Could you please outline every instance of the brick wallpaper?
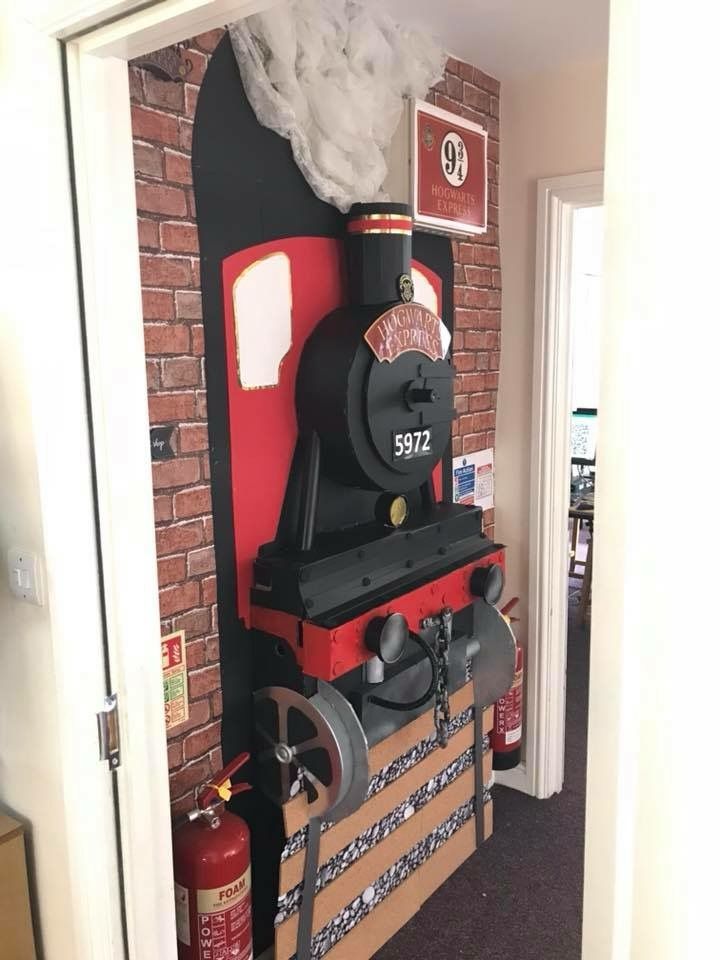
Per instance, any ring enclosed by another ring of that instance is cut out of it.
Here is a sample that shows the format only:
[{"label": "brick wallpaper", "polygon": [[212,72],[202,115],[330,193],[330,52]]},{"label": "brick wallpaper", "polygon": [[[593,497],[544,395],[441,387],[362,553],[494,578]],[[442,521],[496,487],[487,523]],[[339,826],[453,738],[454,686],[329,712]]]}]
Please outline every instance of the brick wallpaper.
[{"label": "brick wallpaper", "polygon": [[[217,30],[191,40],[184,55],[193,65],[184,83],[165,82],[130,66],[130,79],[150,420],[153,425],[171,425],[177,458],[153,464],[156,531],[162,634],[178,628],[186,631],[189,670],[190,720],[172,731],[167,743],[171,798],[175,815],[190,808],[194,788],[220,767],[220,721],[222,710],[205,386],[205,369],[197,235],[190,160],[194,111],[208,59],[224,32]],[[478,242],[454,241],[456,406],[459,414],[453,437],[453,453],[476,451],[493,446],[500,349],[501,284],[498,232],[499,83],[468,64],[450,58],[444,79],[427,97],[441,107],[482,123],[489,131],[489,231]],[[486,514],[486,530],[493,536],[493,515]]]},{"label": "brick wallpaper", "polygon": [[[469,64],[451,58],[447,61],[444,79],[429,93],[428,100],[437,106],[479,123],[488,130],[488,232],[477,240],[453,241],[455,318],[453,350],[453,362],[456,368],[455,405],[459,416],[454,426],[453,455],[475,452],[494,446],[500,350],[501,302],[501,279],[498,225],[499,155],[499,82]],[[485,528],[489,536],[494,536],[494,511],[486,511]]]}]

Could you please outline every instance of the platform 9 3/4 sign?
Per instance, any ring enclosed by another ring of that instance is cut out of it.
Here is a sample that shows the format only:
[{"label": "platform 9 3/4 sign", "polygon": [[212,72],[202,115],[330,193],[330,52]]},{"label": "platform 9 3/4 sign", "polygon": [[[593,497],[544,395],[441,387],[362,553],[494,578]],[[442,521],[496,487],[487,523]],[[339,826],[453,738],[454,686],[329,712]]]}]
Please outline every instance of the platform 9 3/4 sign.
[{"label": "platform 9 3/4 sign", "polygon": [[482,126],[421,101],[414,102],[413,158],[414,216],[416,225],[448,233],[467,234],[481,234],[487,231],[487,133]]}]

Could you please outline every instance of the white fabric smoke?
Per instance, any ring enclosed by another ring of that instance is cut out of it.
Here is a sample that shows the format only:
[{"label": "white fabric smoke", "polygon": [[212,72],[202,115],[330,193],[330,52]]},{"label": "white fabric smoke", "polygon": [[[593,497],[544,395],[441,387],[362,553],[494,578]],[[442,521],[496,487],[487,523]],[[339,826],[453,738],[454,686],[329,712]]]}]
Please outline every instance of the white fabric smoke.
[{"label": "white fabric smoke", "polygon": [[357,0],[293,0],[230,25],[229,31],[246,93],[260,123],[290,140],[295,160],[317,196],[346,212],[352,203],[386,198],[381,189],[387,173],[385,152],[398,125],[405,97],[421,97],[441,78],[446,57],[436,40],[398,25],[377,4]]}]

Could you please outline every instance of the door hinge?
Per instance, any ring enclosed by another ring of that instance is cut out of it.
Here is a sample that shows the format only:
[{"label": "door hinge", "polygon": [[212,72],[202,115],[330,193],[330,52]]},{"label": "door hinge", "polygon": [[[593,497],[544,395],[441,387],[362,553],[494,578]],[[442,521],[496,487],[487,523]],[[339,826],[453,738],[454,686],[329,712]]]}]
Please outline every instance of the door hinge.
[{"label": "door hinge", "polygon": [[120,748],[120,738],[118,704],[117,694],[113,694],[105,698],[103,709],[97,713],[100,759],[107,761],[111,770],[117,769],[121,763]]}]

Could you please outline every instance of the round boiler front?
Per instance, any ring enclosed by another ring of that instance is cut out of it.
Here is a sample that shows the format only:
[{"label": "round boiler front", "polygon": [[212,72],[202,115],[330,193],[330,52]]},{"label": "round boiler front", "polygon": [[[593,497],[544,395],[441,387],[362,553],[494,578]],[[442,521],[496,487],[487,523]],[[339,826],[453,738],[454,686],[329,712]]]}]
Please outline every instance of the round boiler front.
[{"label": "round boiler front", "polygon": [[322,320],[306,344],[298,372],[296,401],[301,432],[315,430],[320,438],[322,471],[343,484],[400,493],[416,489],[426,481],[443,454],[450,439],[453,414],[453,372],[450,363],[442,358],[434,360],[416,350],[404,352],[391,361],[378,359],[364,339],[364,334],[378,315],[377,308],[343,308]]}]

